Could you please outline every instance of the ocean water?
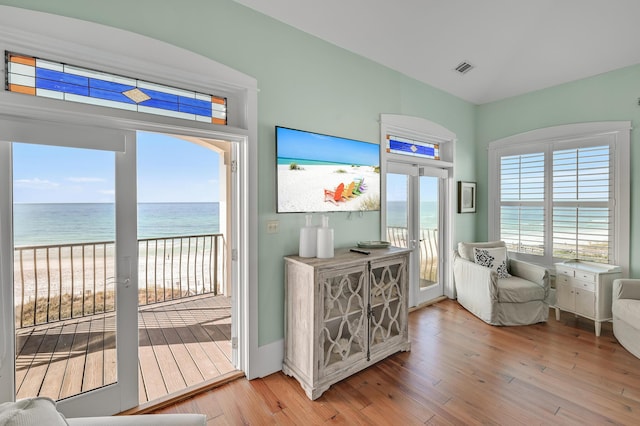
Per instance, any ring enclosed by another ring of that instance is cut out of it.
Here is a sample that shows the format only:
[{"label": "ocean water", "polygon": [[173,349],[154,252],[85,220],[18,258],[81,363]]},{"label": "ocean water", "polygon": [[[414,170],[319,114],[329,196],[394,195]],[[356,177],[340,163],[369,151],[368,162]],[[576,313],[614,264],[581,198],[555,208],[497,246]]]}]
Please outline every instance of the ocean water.
[{"label": "ocean water", "polygon": [[[387,201],[387,225],[393,227],[407,227],[407,213],[406,209],[407,205],[405,201]],[[436,201],[422,201],[420,208],[421,212],[420,221],[420,229],[434,229],[438,228],[437,203]]]},{"label": "ocean water", "polygon": [[[105,203],[76,203],[72,204],[14,204],[14,245],[18,247],[24,246],[60,244],[86,242],[111,241],[115,240],[114,215],[114,205]],[[138,208],[138,239],[178,236],[210,234],[219,232],[219,203],[139,203]],[[388,226],[406,227],[406,204],[402,202],[388,202]],[[422,202],[421,229],[437,229],[436,202]]]},{"label": "ocean water", "polygon": [[278,157],[277,162],[278,165],[289,165],[293,163],[300,165],[346,165],[351,163],[345,163],[325,161],[320,160],[306,159],[298,159],[294,158]]},{"label": "ocean water", "polygon": [[[115,212],[113,204],[101,203],[76,203],[72,204],[14,204],[14,245],[18,247],[23,246],[59,244],[84,242],[113,241],[115,237]],[[138,208],[138,239],[179,236],[210,234],[219,232],[219,203],[139,203]]]}]

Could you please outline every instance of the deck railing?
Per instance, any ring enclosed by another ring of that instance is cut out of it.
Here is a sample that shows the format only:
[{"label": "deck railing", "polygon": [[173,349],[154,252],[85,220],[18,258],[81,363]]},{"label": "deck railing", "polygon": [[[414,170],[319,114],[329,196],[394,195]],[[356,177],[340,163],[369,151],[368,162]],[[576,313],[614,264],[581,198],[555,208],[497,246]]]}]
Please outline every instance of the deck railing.
[{"label": "deck railing", "polygon": [[[438,272],[437,268],[438,262],[438,229],[420,229],[420,238],[419,242],[420,252],[420,277],[421,281],[434,282],[438,282]],[[387,227],[387,240],[394,246],[408,248],[408,243],[407,228],[403,227]]]},{"label": "deck railing", "polygon": [[[14,253],[14,286],[16,327],[20,328],[113,311],[115,307],[115,286],[114,241],[85,243],[16,247]],[[138,283],[139,304],[143,305],[208,293],[219,294],[226,279],[226,247],[223,234],[210,234],[161,238],[143,239],[138,241],[139,250]]]}]

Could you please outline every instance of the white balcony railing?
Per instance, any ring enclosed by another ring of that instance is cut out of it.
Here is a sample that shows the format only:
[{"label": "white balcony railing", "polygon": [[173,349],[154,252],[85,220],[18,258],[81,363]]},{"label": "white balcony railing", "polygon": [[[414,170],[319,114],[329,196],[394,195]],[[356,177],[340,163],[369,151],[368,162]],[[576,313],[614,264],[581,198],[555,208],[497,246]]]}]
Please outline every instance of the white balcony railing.
[{"label": "white balcony railing", "polygon": [[[20,328],[114,311],[115,307],[115,290],[114,241],[71,244],[17,247],[14,251],[14,297],[16,320],[16,328]],[[226,279],[226,259],[224,234],[209,234],[205,235],[183,236],[139,240],[139,259],[138,274],[139,304],[143,305],[209,293],[217,295],[223,287]]]},{"label": "white balcony railing", "polygon": [[[432,283],[438,281],[438,229],[420,229],[419,245],[420,251],[420,274],[421,286],[424,283]],[[403,227],[387,227],[387,239],[393,246],[408,248],[408,243],[407,228]]]}]

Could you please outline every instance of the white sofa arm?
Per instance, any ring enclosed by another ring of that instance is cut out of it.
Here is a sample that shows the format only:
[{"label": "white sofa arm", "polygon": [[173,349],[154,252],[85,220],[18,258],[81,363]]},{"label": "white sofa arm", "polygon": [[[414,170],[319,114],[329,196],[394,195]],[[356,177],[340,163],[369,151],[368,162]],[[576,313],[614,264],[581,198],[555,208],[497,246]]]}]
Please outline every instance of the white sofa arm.
[{"label": "white sofa arm", "polygon": [[471,261],[462,258],[455,253],[454,258],[453,268],[456,292],[458,302],[469,311],[484,321],[491,324],[496,323],[496,311],[495,307],[498,302],[498,289],[497,285],[498,279],[497,273],[490,268],[479,265]]},{"label": "white sofa arm", "polygon": [[457,294],[461,293],[472,294],[476,300],[480,300],[484,299],[488,301],[493,301],[497,300],[498,291],[497,286],[497,273],[490,268],[483,266],[462,258],[456,253],[454,256],[454,277]]},{"label": "white sofa arm", "polygon": [[549,271],[544,267],[530,263],[514,259],[509,259],[509,272],[513,275],[527,280],[537,284],[543,287],[545,291],[545,297],[548,295],[550,287]]},{"label": "white sofa arm", "polygon": [[613,295],[612,293],[613,300],[622,299],[633,299],[640,300],[640,279],[633,279],[627,278],[625,279],[617,279],[613,281]]}]

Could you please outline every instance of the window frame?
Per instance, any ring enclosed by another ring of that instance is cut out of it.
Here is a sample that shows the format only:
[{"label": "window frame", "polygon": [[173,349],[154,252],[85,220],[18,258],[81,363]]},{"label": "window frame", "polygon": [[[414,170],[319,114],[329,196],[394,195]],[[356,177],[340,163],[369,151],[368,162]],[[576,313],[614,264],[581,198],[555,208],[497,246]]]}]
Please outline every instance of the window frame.
[{"label": "window frame", "polygon": [[630,238],[630,139],[631,121],[614,121],[609,122],[580,123],[543,128],[511,136],[491,142],[488,147],[488,162],[489,170],[488,179],[489,193],[488,226],[489,232],[488,236],[491,240],[500,238],[500,161],[502,156],[527,154],[539,152],[544,152],[545,181],[544,216],[544,241],[545,247],[543,256],[509,252],[510,257],[552,267],[554,263],[561,262],[568,259],[553,257],[553,224],[551,219],[553,212],[553,151],[581,147],[610,145],[611,190],[608,203],[612,206],[612,242],[610,263],[621,266],[624,274],[629,272]]}]

